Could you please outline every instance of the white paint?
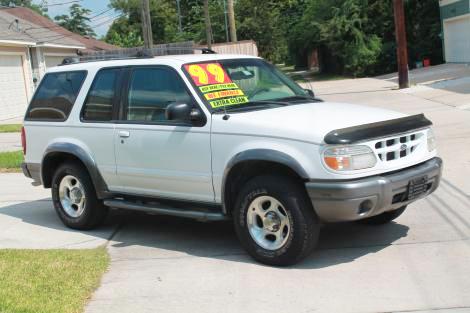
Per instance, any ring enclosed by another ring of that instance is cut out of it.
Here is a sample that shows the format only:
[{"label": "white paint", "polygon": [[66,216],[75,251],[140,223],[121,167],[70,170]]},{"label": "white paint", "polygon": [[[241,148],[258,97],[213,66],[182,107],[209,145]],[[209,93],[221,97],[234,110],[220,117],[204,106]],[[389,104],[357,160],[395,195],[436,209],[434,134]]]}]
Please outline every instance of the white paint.
[{"label": "white paint", "polygon": [[444,21],[444,32],[445,54],[446,62],[454,62],[463,63],[470,62],[470,14],[465,15],[447,20]]},{"label": "white paint", "polygon": [[28,93],[24,68],[23,65],[25,56],[21,54],[2,54],[0,56],[0,119],[5,119],[12,118],[23,115],[28,103]]},{"label": "white paint", "polygon": [[[46,123],[42,122],[25,122],[28,145],[27,162],[40,163],[48,145],[53,142],[72,142],[87,151],[95,161],[110,190],[155,196],[163,196],[189,200],[220,201],[224,171],[232,158],[239,153],[251,149],[271,149],[286,154],[298,162],[312,179],[348,179],[369,176],[396,170],[417,164],[435,156],[435,152],[429,153],[425,144],[408,157],[394,161],[386,162],[378,161],[375,167],[348,173],[336,173],[329,171],[323,166],[321,153],[325,147],[323,139],[326,134],[335,129],[398,118],[406,115],[388,110],[334,102],[320,102],[232,114],[228,120],[223,120],[223,114],[211,114],[181,70],[182,64],[222,59],[253,58],[249,56],[219,55],[193,55],[156,57],[151,59],[133,59],[83,63],[51,68],[47,72],[87,70],[88,74],[67,122]],[[103,67],[126,66],[132,65],[166,65],[172,67],[178,72],[206,116],[208,121],[204,127],[178,127],[166,125],[150,125],[99,123],[83,123],[79,118],[82,104],[97,71]],[[131,135],[122,142],[118,131],[127,131]],[[373,148],[377,140],[363,143]],[[426,129],[422,141],[426,142]]]}]

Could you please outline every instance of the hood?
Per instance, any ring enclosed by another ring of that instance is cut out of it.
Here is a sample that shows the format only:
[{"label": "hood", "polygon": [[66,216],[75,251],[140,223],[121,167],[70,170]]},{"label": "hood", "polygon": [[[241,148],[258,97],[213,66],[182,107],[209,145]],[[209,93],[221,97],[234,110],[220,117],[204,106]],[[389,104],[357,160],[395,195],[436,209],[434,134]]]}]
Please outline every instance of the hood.
[{"label": "hood", "polygon": [[365,124],[384,121],[399,118],[407,116],[393,111],[365,106],[342,103],[328,102],[315,102],[309,103],[269,109],[230,114],[230,118],[226,121],[222,120],[223,114],[214,115],[214,123],[212,127],[212,131],[226,133],[258,135],[262,136],[277,137],[305,141],[319,144],[324,143],[324,138],[326,134],[333,130]]}]

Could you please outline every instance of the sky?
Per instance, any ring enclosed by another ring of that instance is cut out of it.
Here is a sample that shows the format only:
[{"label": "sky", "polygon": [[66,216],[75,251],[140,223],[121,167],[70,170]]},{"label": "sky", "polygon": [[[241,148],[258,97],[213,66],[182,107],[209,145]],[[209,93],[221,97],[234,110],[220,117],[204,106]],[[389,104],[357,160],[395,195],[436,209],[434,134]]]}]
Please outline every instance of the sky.
[{"label": "sky", "polygon": [[[111,10],[93,19],[90,23],[96,34],[98,38],[105,35],[107,31],[112,23],[113,18],[119,14],[113,10]],[[65,14],[69,14],[69,7],[72,5],[71,0],[48,0],[48,15],[52,18],[58,15]],[[90,17],[92,17],[108,9],[109,0],[80,0],[76,3],[78,3],[83,7],[91,10]],[[33,0],[33,3],[40,4],[44,1],[41,0]],[[68,4],[61,4],[66,3]]]}]

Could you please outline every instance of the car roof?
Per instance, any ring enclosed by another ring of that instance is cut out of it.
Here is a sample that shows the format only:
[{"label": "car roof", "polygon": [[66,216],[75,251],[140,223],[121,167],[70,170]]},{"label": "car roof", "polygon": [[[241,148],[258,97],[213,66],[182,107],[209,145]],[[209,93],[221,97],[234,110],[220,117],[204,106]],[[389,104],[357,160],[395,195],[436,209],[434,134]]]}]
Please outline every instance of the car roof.
[{"label": "car roof", "polygon": [[184,64],[188,63],[212,61],[231,59],[260,59],[259,57],[249,56],[250,55],[228,54],[187,54],[185,55],[174,55],[158,56],[146,58],[135,58],[117,59],[109,60],[91,61],[53,67],[48,69],[47,72],[60,72],[67,71],[88,70],[97,69],[105,67],[113,67],[135,65],[168,65],[179,68]]}]

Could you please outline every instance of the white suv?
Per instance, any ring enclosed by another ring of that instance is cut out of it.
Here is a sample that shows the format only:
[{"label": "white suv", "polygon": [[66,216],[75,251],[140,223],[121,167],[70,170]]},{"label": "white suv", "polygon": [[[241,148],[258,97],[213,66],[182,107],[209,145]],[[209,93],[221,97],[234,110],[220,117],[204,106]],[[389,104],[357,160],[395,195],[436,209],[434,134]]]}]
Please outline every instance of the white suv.
[{"label": "white suv", "polygon": [[67,226],[78,229],[91,229],[103,221],[109,208],[137,210],[209,221],[232,219],[242,245],[257,261],[274,265],[294,264],[309,254],[317,243],[321,222],[360,221],[369,224],[383,224],[398,217],[408,204],[433,192],[438,186],[441,175],[442,160],[436,157],[435,142],[430,123],[423,115],[408,116],[385,110],[348,104],[324,102],[314,97],[313,92],[303,89],[273,66],[259,58],[237,55],[193,54],[176,56],[149,57],[68,64],[50,69],[43,79],[29,106],[24,120],[23,143],[25,153],[24,174],[52,191],[53,202],[58,215]]}]

